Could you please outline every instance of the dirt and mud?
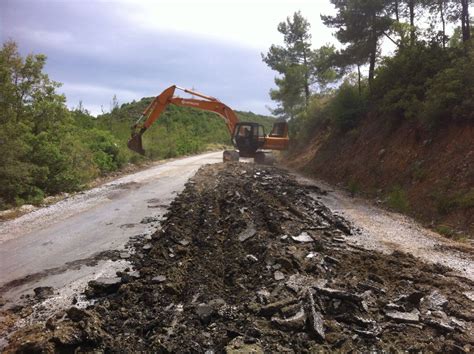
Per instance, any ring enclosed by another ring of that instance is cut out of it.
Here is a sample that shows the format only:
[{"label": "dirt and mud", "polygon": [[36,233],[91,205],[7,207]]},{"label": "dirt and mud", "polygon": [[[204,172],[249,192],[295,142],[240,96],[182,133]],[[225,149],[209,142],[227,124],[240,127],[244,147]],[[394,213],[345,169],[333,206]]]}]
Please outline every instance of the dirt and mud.
[{"label": "dirt and mud", "polygon": [[[91,301],[87,308],[74,304],[68,309],[40,322],[19,329],[9,337],[7,352],[77,350],[184,352],[231,353],[405,350],[412,351],[471,352],[474,345],[474,282],[456,275],[443,265],[428,264],[399,251],[388,255],[353,246],[347,240],[355,236],[352,226],[310,195],[324,192],[313,186],[303,186],[281,169],[250,164],[229,163],[204,166],[188,183],[184,191],[173,201],[161,226],[151,237],[139,237],[131,241],[130,261],[133,266],[115,277],[91,282],[85,294]],[[37,291],[46,297],[49,291]]]}]

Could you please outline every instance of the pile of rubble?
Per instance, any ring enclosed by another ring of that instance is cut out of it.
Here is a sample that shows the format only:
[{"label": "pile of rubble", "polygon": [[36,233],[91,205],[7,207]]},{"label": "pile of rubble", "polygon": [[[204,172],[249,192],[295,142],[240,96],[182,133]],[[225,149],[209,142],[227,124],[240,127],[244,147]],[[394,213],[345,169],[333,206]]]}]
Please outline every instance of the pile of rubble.
[{"label": "pile of rubble", "polygon": [[469,352],[473,347],[474,304],[467,294],[474,289],[472,282],[458,277],[442,266],[425,264],[407,254],[397,253],[386,255],[352,246],[346,240],[353,236],[351,226],[309,195],[320,192],[317,188],[299,185],[292,177],[280,169],[249,164],[230,163],[204,166],[172,204],[160,229],[150,237],[137,237],[131,242],[134,250],[129,256],[134,268],[117,274],[116,278],[91,281],[85,294],[96,301],[86,309],[72,308],[51,318],[45,323],[23,329],[12,336],[9,350],[81,350],[102,349],[116,351],[207,352],[250,353],[294,351],[404,350],[415,351]]}]

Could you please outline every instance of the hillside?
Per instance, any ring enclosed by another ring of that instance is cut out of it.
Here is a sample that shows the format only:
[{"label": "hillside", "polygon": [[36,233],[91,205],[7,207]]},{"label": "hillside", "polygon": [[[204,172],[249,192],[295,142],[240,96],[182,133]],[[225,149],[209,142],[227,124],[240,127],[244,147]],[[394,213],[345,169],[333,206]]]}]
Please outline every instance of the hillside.
[{"label": "hillside", "polygon": [[409,122],[405,122],[394,129],[388,126],[384,120],[367,118],[360,123],[359,128],[347,134],[341,134],[330,126],[320,127],[312,132],[310,140],[306,143],[294,148],[287,158],[288,165],[311,175],[347,188],[351,193],[364,195],[379,201],[393,210],[411,215],[427,224],[446,236],[458,239],[474,235],[474,128],[472,124],[452,124],[440,130],[432,131],[415,126]]},{"label": "hillside", "polygon": [[[217,115],[213,113],[195,109],[170,105],[152,127],[143,135],[143,143],[148,157],[153,159],[168,158],[203,151],[213,145],[230,145],[230,138],[224,121]],[[97,117],[97,123],[100,128],[108,130],[119,140],[119,145],[125,148],[130,135],[130,127],[140,116],[146,107],[154,98],[147,97],[137,101],[123,104],[119,107],[114,108],[111,112]],[[247,112],[236,111],[241,121],[257,122],[263,125],[268,133],[271,129],[274,118]],[[135,161],[139,158],[136,154],[125,149],[128,159]]]}]

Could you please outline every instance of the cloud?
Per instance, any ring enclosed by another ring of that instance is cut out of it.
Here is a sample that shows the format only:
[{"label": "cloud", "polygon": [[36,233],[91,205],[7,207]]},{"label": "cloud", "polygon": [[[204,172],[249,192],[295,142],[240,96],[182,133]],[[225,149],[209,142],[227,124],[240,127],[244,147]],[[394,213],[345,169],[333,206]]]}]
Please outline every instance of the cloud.
[{"label": "cloud", "polygon": [[[272,1],[263,0],[252,2],[246,0],[198,1],[118,1],[2,0],[0,4],[1,41],[11,38],[18,42],[22,53],[45,53],[48,57],[46,70],[52,79],[64,83],[60,91],[65,93],[69,106],[76,106],[81,99],[86,108],[97,114],[101,106],[108,107],[114,93],[121,102],[158,94],[167,87],[173,84],[196,89],[218,98],[235,109],[253,111],[257,113],[269,113],[266,107],[273,104],[268,95],[275,75],[261,60],[260,53],[265,50],[275,41],[281,40],[275,26],[295,9],[306,8],[304,15],[319,19],[316,3],[324,3],[325,10],[330,2],[302,0]],[[313,33],[313,42],[327,41],[330,37],[319,30],[318,38]]]}]

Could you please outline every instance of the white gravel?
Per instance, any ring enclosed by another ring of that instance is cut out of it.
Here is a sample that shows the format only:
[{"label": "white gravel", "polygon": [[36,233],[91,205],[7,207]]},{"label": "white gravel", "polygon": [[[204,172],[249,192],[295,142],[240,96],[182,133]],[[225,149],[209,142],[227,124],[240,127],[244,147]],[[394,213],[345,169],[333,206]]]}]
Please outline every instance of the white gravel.
[{"label": "white gravel", "polygon": [[437,263],[452,268],[457,275],[474,280],[474,258],[472,253],[462,251],[462,249],[470,249],[469,245],[449,240],[438,234],[424,227],[409,217],[382,209],[361,198],[352,198],[345,192],[337,189],[321,181],[308,178],[295,174],[300,183],[315,185],[329,192],[324,196],[313,193],[313,197],[321,201],[335,213],[341,215],[352,223],[355,227],[361,229],[358,234],[347,238],[348,242],[366,249],[390,253],[397,251],[408,253],[429,263]]}]

